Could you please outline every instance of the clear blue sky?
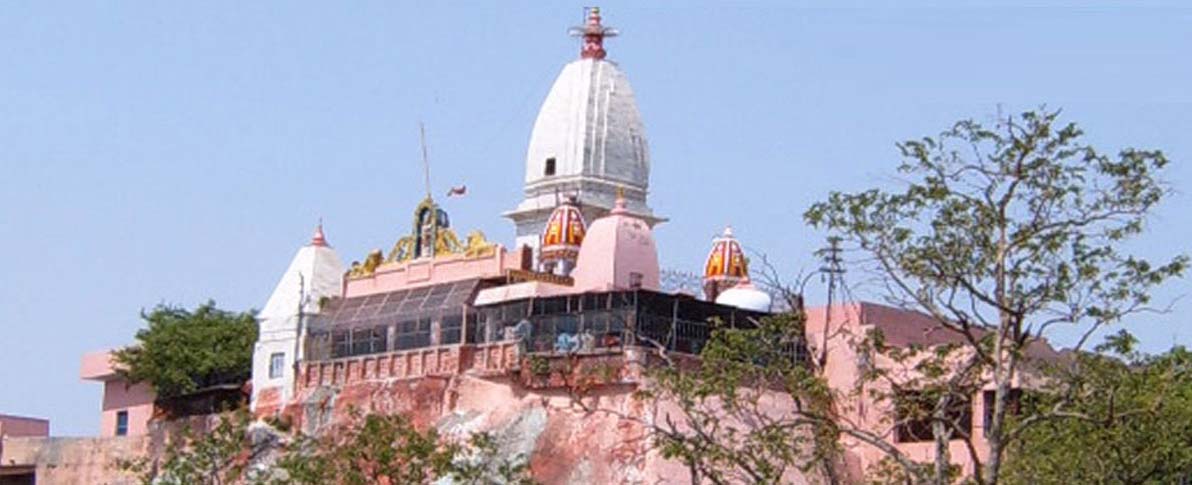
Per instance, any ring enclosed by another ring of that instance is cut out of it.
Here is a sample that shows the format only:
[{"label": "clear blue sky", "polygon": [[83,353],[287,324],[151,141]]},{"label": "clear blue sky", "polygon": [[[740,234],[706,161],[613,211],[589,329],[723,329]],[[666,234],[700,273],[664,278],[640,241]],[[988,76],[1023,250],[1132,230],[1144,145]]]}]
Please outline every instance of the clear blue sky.
[{"label": "clear blue sky", "polygon": [[[404,233],[421,192],[417,124],[426,121],[436,193],[466,182],[468,197],[444,202],[458,229],[480,228],[496,241],[512,242],[512,225],[497,215],[519,201],[525,147],[536,110],[561,66],[578,55],[564,28],[581,21],[581,6],[556,3],[404,4],[384,1],[343,4],[320,2],[5,2],[0,13],[0,412],[49,417],[56,435],[96,434],[101,386],[77,378],[81,353],[126,344],[140,326],[138,311],[164,301],[191,306],[209,298],[231,309],[259,308],[320,215],[345,263],[393,242]],[[653,161],[651,205],[672,220],[656,230],[663,266],[698,271],[710,237],[730,222],[748,247],[774,257],[789,272],[816,266],[810,253],[824,241],[800,222],[803,209],[833,189],[858,189],[888,183],[897,161],[894,141],[938,132],[960,117],[987,119],[999,109],[1020,110],[1047,103],[1083,125],[1092,141],[1108,150],[1128,146],[1163,148],[1174,161],[1168,175],[1177,191],[1136,248],[1150,257],[1188,250],[1192,139],[1192,9],[1156,4],[1070,8],[1057,3],[1006,8],[986,5],[830,8],[757,2],[715,4],[617,2],[603,5],[607,22],[624,32],[606,47],[631,77],[647,126]],[[1175,314],[1144,318],[1136,328],[1150,351],[1192,341],[1181,316],[1192,302],[1183,302]],[[1189,281],[1178,281],[1159,295],[1166,301],[1192,291]]]}]

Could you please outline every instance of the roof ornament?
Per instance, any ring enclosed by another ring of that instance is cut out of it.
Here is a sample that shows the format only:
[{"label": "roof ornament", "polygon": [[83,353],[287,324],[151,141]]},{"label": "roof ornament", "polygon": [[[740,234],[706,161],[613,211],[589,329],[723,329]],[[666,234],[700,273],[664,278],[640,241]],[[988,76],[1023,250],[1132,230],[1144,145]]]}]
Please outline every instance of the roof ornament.
[{"label": "roof ornament", "polygon": [[324,247],[328,247],[329,245],[324,234],[323,227],[322,218],[320,217],[310,243],[311,246]]},{"label": "roof ornament", "polygon": [[618,186],[616,190],[616,198],[614,204],[614,209],[609,213],[616,214],[628,214],[624,188],[623,186]]},{"label": "roof ornament", "polygon": [[572,197],[568,197],[564,202],[558,204],[551,214],[540,238],[541,248],[539,259],[542,272],[557,274],[561,276],[568,276],[573,269],[584,239],[587,227],[582,214]]},{"label": "roof ornament", "polygon": [[587,8],[585,25],[569,28],[569,35],[576,37],[582,37],[581,59],[595,59],[600,60],[605,58],[607,53],[603,46],[604,37],[616,37],[620,32],[614,28],[602,26],[599,7],[591,7]]},{"label": "roof ornament", "polygon": [[705,261],[704,270],[704,288],[707,301],[716,301],[719,294],[748,278],[748,262],[741,245],[736,239],[730,226],[726,226],[722,234],[714,238],[712,247]]}]

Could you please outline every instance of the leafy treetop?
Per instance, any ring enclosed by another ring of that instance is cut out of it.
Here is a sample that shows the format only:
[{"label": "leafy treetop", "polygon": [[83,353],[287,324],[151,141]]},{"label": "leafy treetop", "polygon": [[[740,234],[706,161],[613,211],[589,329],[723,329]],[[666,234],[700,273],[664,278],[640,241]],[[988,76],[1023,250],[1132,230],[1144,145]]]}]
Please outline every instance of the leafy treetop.
[{"label": "leafy treetop", "polygon": [[251,377],[252,351],[258,332],[254,312],[235,312],[218,309],[210,300],[192,311],[177,306],[161,305],[141,314],[148,326],[136,333],[137,344],[113,352],[118,371],[131,382],[147,382],[152,386],[158,398],[166,399],[192,393],[212,386],[243,383]]}]

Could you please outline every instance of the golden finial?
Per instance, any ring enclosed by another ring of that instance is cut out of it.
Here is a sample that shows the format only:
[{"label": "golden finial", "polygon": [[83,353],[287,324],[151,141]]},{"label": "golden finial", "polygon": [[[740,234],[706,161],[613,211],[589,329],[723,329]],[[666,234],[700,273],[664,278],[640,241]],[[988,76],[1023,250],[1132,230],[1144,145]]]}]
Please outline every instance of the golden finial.
[{"label": "golden finial", "polygon": [[627,213],[627,203],[625,199],[624,189],[622,186],[618,186],[616,190],[616,198],[614,202],[614,207],[610,213],[617,214],[623,214]]}]

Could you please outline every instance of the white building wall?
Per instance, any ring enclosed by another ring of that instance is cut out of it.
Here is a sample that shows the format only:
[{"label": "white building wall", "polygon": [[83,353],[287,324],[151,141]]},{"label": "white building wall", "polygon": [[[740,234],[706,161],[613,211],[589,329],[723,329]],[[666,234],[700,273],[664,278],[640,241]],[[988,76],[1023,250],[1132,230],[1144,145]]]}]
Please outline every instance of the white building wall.
[{"label": "white building wall", "polygon": [[[301,344],[306,317],[319,313],[319,300],[325,297],[340,296],[342,291],[343,266],[335,252],[329,246],[311,244],[300,249],[283,275],[258,317],[259,331],[258,340],[254,346],[251,409],[256,410],[260,394],[269,389],[278,388],[283,403],[293,397],[296,362],[302,358]],[[271,358],[276,353],[284,354],[281,376],[270,377]]]}]

